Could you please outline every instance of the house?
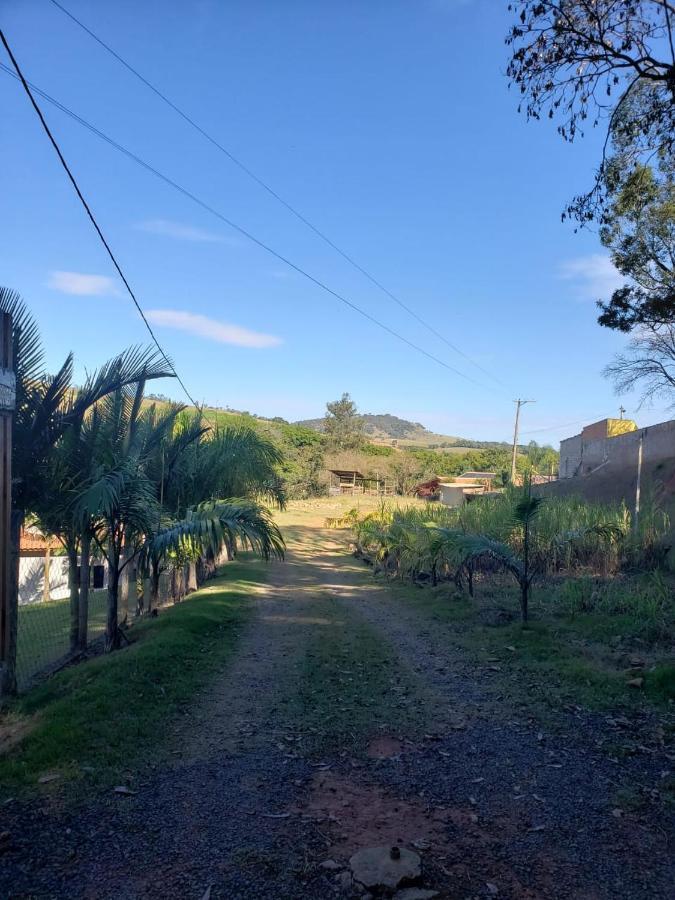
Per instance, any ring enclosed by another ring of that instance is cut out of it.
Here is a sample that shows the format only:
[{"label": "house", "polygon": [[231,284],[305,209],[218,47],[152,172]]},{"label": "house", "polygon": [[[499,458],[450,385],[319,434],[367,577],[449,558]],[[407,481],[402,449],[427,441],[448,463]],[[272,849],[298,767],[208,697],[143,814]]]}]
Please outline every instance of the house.
[{"label": "house", "polygon": [[[27,526],[22,529],[20,536],[19,571],[19,604],[25,604],[55,600],[64,600],[69,597],[69,564],[62,545],[57,538],[45,535],[34,526]],[[102,560],[92,559],[90,571],[90,586],[95,590],[104,589],[106,567]]]}]

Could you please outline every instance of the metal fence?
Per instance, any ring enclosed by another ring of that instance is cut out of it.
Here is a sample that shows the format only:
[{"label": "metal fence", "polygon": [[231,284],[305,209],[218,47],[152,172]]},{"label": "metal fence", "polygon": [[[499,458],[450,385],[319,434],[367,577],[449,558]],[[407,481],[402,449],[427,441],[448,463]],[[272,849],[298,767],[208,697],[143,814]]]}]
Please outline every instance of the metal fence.
[{"label": "metal fence", "polygon": [[[22,559],[17,636],[17,684],[19,691],[25,691],[37,678],[68,662],[70,654],[70,602],[68,586],[68,562],[66,557],[52,557],[47,569],[48,584],[45,590],[45,567],[42,558]],[[89,645],[101,639],[105,631],[107,610],[107,588],[95,589],[107,584],[106,574],[97,573],[96,586],[89,593],[88,634]],[[180,600],[190,591],[190,581],[185,570],[181,567],[161,573],[156,607],[162,607]],[[128,595],[122,590],[118,608],[119,621],[131,620],[136,616],[139,603],[144,597],[143,608],[148,609],[149,585],[137,579],[135,571],[130,570]]]}]

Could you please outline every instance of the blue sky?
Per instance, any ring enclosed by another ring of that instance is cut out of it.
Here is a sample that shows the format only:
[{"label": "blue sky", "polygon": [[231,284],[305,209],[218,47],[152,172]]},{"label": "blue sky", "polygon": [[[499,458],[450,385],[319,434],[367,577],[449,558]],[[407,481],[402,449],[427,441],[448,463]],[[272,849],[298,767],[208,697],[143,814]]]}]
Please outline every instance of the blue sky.
[{"label": "blue sky", "polygon": [[[4,0],[0,20],[28,79],[374,316],[474,380],[466,380],[403,345],[141,169],[46,103],[43,110],[127,276],[182,377],[199,401],[293,419],[322,415],[325,402],[349,390],[363,412],[392,412],[445,433],[483,439],[510,439],[514,396],[537,399],[523,410],[523,438],[556,443],[586,421],[637,408],[637,396],[617,398],[600,372],[626,339],[598,326],[593,301],[618,283],[595,234],[578,233],[559,219],[567,199],[590,184],[601,135],[566,146],[551,123],[526,123],[505,78],[507,11],[493,0],[324,0],[271,0],[102,2],[63,0],[71,10],[350,255],[483,368],[495,374],[499,384],[424,329],[213,148],[47,0]],[[2,282],[22,292],[41,324],[52,368],[75,349],[79,376],[129,344],[146,342],[146,334],[17,83],[0,71],[3,130],[0,188],[3,197]],[[634,413],[642,425],[670,418],[664,407]],[[181,400],[180,386],[168,381],[157,388]]]}]

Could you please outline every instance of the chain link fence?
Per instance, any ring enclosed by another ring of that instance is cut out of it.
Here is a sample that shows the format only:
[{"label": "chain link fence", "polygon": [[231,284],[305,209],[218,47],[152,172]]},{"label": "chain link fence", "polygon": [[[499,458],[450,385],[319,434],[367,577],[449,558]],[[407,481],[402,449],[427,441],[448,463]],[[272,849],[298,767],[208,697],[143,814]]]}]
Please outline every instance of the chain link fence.
[{"label": "chain link fence", "polygon": [[[71,660],[70,638],[71,620],[68,561],[67,557],[58,555],[21,556],[20,563],[18,626],[17,631],[17,684],[19,691],[25,691],[39,676],[48,674]],[[107,612],[107,570],[103,560],[93,560],[91,567],[91,577],[88,610],[88,646],[100,641],[105,633]],[[129,566],[126,583],[122,579],[118,604],[118,616],[120,623],[133,619],[141,610],[149,610],[149,582],[140,580],[135,569]],[[180,600],[198,585],[183,566],[163,572],[160,576],[158,596],[152,607],[162,607]]]}]

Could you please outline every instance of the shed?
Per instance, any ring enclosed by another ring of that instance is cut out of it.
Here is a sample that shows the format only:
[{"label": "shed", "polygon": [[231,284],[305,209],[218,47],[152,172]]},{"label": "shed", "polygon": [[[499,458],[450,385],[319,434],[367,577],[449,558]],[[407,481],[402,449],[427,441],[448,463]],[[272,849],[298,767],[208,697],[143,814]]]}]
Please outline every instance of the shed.
[{"label": "shed", "polygon": [[329,486],[329,494],[333,496],[345,494],[387,494],[392,493],[392,486],[388,479],[383,476],[371,477],[364,475],[357,470],[329,470],[330,479]]}]

